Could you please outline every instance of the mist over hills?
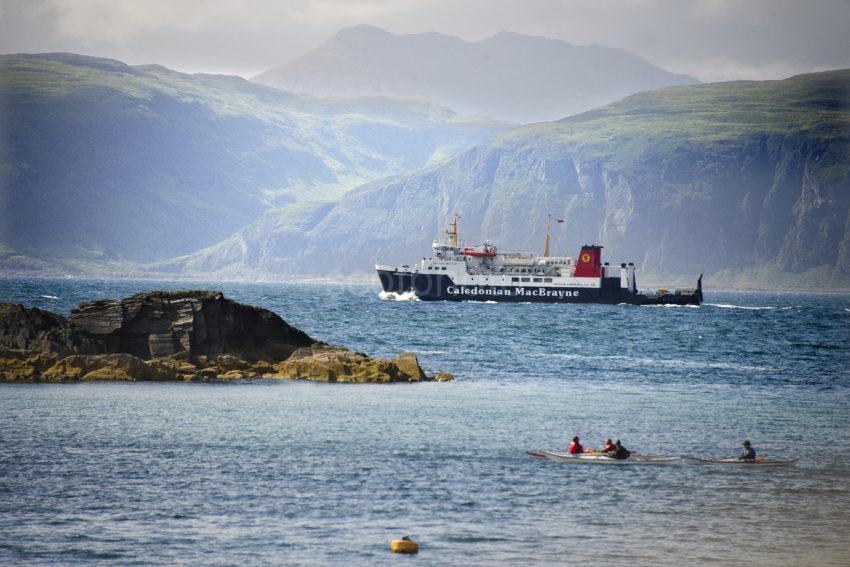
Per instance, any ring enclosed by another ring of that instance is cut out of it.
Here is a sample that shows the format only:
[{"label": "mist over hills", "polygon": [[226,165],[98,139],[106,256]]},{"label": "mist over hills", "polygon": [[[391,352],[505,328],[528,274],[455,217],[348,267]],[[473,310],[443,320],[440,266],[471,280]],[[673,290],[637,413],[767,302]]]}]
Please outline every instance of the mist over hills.
[{"label": "mist over hills", "polygon": [[484,115],[520,123],[558,119],[612,102],[630,94],[672,85],[697,82],[694,78],[670,73],[653,65],[641,57],[626,50],[593,45],[577,46],[564,41],[504,32],[476,42],[468,42],[456,37],[433,32],[408,35],[396,35],[372,26],[361,25],[343,29],[318,48],[292,61],[253,77],[253,81],[290,91],[346,96],[378,95],[420,98],[442,104],[463,115]]},{"label": "mist over hills", "polygon": [[292,95],[233,76],[184,74],[155,65],[129,66],[117,61],[71,54],[0,55],[0,266],[7,270],[37,270],[54,266],[84,269],[87,262],[139,262],[187,254],[230,236],[273,207],[299,202],[331,199],[370,180],[413,171],[453,155],[505,130],[508,125],[488,119],[465,119],[433,103],[376,98],[339,99]]},{"label": "mist over hills", "polygon": [[161,270],[190,273],[197,270],[229,275],[275,273],[345,274],[370,272],[374,261],[408,263],[430,253],[430,243],[453,212],[462,214],[461,231],[469,243],[491,238],[504,250],[540,250],[543,240],[547,212],[567,220],[555,231],[556,253],[574,255],[582,242],[604,243],[606,260],[636,262],[643,274],[711,274],[715,284],[748,287],[850,287],[850,69],[803,75],[780,81],[747,81],[672,87],[633,96],[599,109],[556,122],[536,124],[515,129],[464,153],[449,162],[411,175],[369,183],[331,204],[304,210],[282,207],[213,248],[160,265]]},{"label": "mist over hills", "polygon": [[445,107],[419,101],[378,98],[345,99],[295,95],[233,77],[183,74],[154,65],[132,67],[116,61],[66,54],[0,56],[0,273],[256,278],[371,275],[374,261],[408,263],[430,252],[430,243],[453,212],[461,213],[462,235],[469,243],[493,238],[502,250],[541,250],[547,212],[567,221],[553,232],[555,253],[572,255],[583,242],[602,243],[609,261],[636,261],[644,277],[657,273],[691,278],[703,271],[716,286],[850,288],[850,70],[807,74],[780,81],[749,81],[675,86],[635,95],[583,114],[508,130],[506,123],[459,117]]}]

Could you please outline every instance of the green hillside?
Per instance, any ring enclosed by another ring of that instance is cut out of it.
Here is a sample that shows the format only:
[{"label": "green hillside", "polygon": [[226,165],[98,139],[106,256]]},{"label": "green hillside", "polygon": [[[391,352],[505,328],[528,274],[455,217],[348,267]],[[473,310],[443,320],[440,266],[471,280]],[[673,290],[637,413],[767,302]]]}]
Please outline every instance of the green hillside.
[{"label": "green hillside", "polygon": [[186,75],[155,65],[131,66],[115,61],[69,54],[0,55],[0,268],[7,272],[56,268],[74,270],[107,263],[114,266],[190,253],[226,238],[272,208],[293,203],[334,199],[357,185],[386,176],[407,173],[447,158],[505,130],[505,124],[489,120],[460,118],[446,108],[422,102],[379,98],[337,99],[296,96],[230,76]]},{"label": "green hillside", "polygon": [[[298,243],[292,242],[284,226],[253,227],[239,234],[240,248],[226,246],[167,264],[174,270],[187,269],[204,256],[215,269],[236,273],[368,273],[376,256],[387,262],[405,262],[428,254],[430,242],[452,212],[461,213],[463,236],[473,242],[491,238],[503,249],[540,249],[548,211],[567,220],[555,233],[557,253],[573,254],[583,242],[601,242],[610,261],[635,261],[645,275],[692,276],[704,271],[715,285],[757,286],[850,287],[850,69],[805,75],[779,81],[721,83],[673,87],[636,95],[597,110],[559,121],[517,128],[442,165],[407,176],[367,184],[314,216],[315,225],[301,227]],[[242,254],[243,250],[263,250],[263,254]]]},{"label": "green hillside", "polygon": [[646,144],[660,141],[678,144],[704,144],[734,141],[746,136],[765,135],[774,136],[794,133],[827,140],[846,134],[850,119],[850,69],[803,75],[779,81],[740,81],[673,87],[637,94],[601,108],[559,121],[519,128],[504,136],[506,141],[543,136],[547,142],[572,143],[594,151],[586,157],[598,156],[624,163],[640,158],[647,150]]}]

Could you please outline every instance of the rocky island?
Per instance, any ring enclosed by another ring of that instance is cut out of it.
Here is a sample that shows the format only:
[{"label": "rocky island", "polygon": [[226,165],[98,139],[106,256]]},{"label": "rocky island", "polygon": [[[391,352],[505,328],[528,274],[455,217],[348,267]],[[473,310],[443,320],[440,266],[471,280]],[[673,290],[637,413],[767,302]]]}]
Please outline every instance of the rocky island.
[{"label": "rocky island", "polygon": [[0,382],[50,382],[88,380],[137,381],[191,381],[263,379],[298,379],[324,382],[365,383],[418,382],[429,380],[445,381],[453,379],[449,373],[438,373],[434,378],[426,376],[414,353],[403,353],[391,359],[381,359],[315,340],[269,310],[233,302],[216,291],[154,291],[116,300],[91,301],[79,305],[68,317],[21,305],[0,302]]}]

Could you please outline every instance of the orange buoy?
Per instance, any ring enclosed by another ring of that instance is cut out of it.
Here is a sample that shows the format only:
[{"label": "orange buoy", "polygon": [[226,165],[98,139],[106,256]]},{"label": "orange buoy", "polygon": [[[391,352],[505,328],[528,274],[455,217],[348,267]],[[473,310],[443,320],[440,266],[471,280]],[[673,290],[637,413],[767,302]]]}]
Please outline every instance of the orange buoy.
[{"label": "orange buoy", "polygon": [[418,553],[418,545],[407,536],[406,536],[399,540],[393,540],[390,544],[390,549],[392,553],[414,554]]}]

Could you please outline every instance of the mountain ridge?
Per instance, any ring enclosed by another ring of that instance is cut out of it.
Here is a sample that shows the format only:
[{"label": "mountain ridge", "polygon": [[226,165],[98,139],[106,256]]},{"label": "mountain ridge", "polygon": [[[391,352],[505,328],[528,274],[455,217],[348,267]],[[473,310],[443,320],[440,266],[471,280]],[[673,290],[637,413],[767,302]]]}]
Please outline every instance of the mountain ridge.
[{"label": "mountain ridge", "polygon": [[504,31],[472,43],[457,37],[433,32],[397,35],[373,26],[361,25],[342,29],[319,47],[293,60],[252,77],[252,81],[294,92],[310,92],[329,95],[349,96],[382,94],[397,97],[415,97],[438,102],[462,114],[492,116],[513,122],[526,123],[557,119],[613,101],[633,93],[670,85],[697,82],[693,77],[672,74],[653,65],[644,58],[627,50],[594,45],[580,46],[561,40]]}]

